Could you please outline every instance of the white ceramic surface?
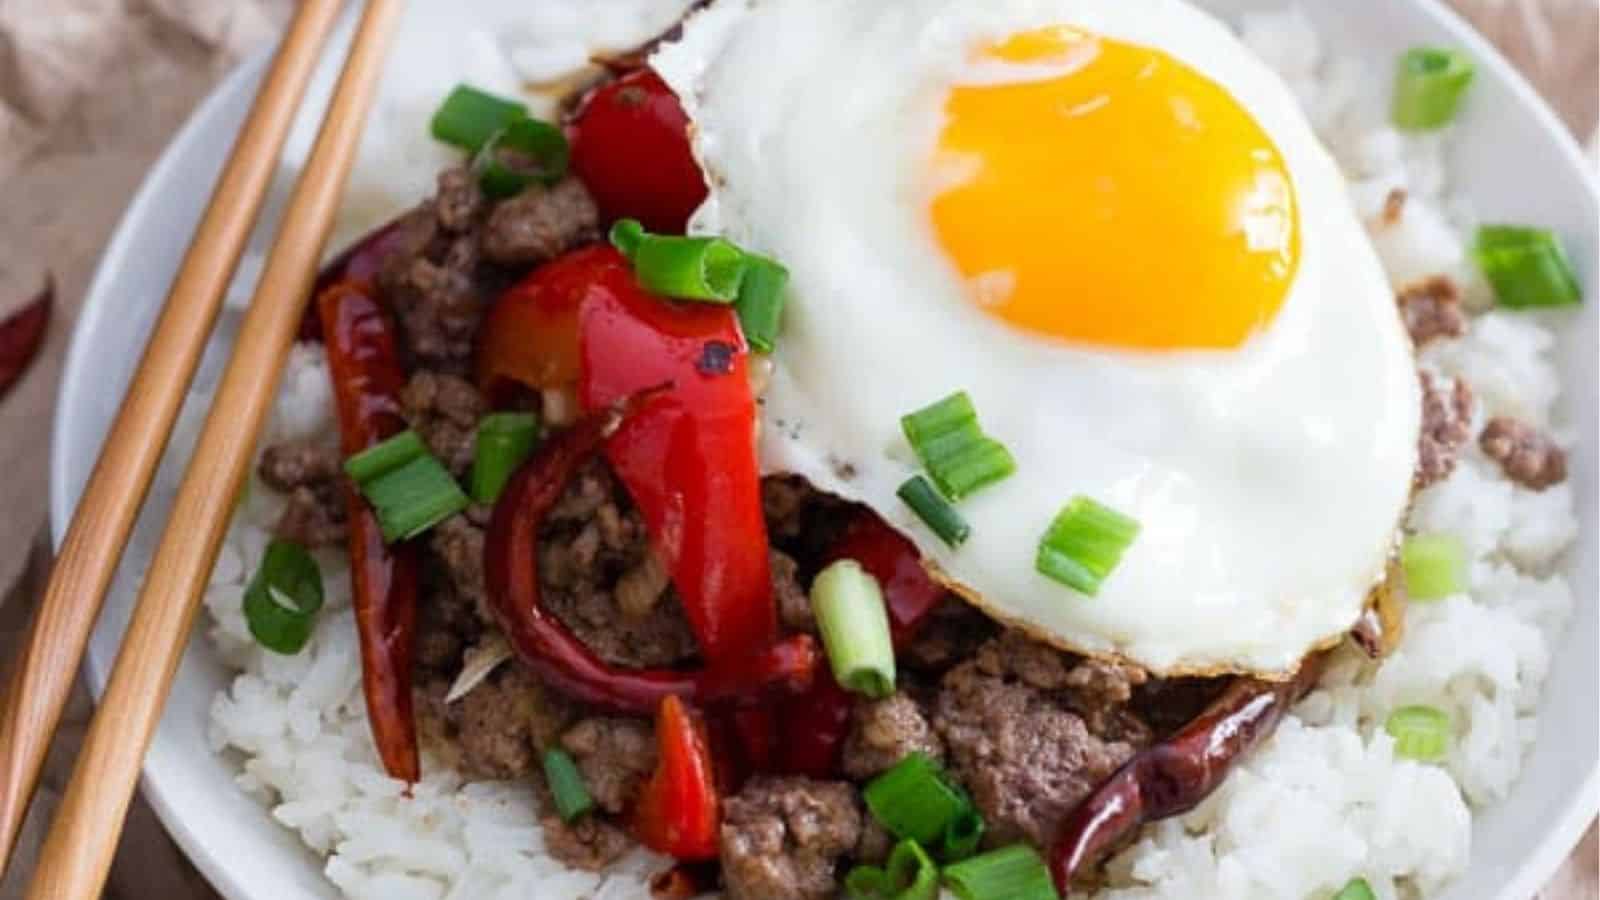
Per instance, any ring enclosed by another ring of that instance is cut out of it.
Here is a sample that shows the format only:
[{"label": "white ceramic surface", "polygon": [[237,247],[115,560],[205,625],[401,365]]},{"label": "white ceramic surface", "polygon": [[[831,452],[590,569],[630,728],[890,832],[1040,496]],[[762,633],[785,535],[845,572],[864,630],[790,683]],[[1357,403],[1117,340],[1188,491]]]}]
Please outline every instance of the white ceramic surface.
[{"label": "white ceramic surface", "polygon": [[[1444,899],[1528,900],[1570,849],[1600,799],[1600,703],[1600,628],[1597,624],[1596,461],[1597,325],[1600,291],[1593,252],[1580,252],[1577,259],[1589,301],[1562,341],[1567,397],[1583,446],[1573,459],[1583,534],[1570,565],[1578,603],[1568,633],[1553,662],[1543,706],[1540,736],[1522,781],[1508,802],[1477,817],[1471,868]],[[83,308],[66,367],[55,424],[50,491],[53,535],[58,543],[165,292],[264,66],[261,57],[233,72],[198,110],[153,168],[107,248]],[[1483,40],[1435,0],[1303,0],[1336,49],[1368,55],[1383,72],[1403,47],[1422,42],[1462,45],[1480,61],[1480,75],[1454,163],[1478,211],[1488,218],[1531,221],[1555,227],[1577,252],[1600,244],[1596,190],[1577,148],[1538,97]],[[168,828],[214,885],[231,900],[300,900],[336,897],[314,858],[256,802],[234,786],[235,762],[212,755],[206,741],[207,709],[228,676],[197,629],[146,763],[143,788]],[[148,561],[172,495],[173,457],[188,448],[170,448],[167,468],[151,499],[90,646],[87,671],[94,692],[101,693],[132,604],[135,572]],[[1207,5],[1229,11],[1282,5],[1280,0],[1211,0]],[[200,377],[213,375],[220,355],[213,345]]]}]

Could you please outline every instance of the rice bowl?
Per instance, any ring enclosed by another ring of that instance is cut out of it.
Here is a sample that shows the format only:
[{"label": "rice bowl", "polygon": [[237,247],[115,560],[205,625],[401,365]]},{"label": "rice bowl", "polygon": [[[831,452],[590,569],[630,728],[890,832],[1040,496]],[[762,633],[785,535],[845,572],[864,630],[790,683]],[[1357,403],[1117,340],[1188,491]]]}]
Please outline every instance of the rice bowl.
[{"label": "rice bowl", "polygon": [[[1192,894],[1295,896],[1340,885],[1355,867],[1375,878],[1401,874],[1431,894],[1468,864],[1469,803],[1485,806],[1513,793],[1542,680],[1569,612],[1572,592],[1559,577],[1540,578],[1578,534],[1570,487],[1536,495],[1511,488],[1485,460],[1469,455],[1453,478],[1422,497],[1413,515],[1419,526],[1463,531],[1480,561],[1473,571],[1473,600],[1413,608],[1407,645],[1377,673],[1346,655],[1274,740],[1207,803],[1185,820],[1159,826],[1111,868],[1127,892],[1107,896],[1161,896],[1160,886]],[[501,786],[475,785],[456,798],[449,776],[423,782],[407,826],[389,818],[399,790],[373,766],[359,709],[353,705],[353,633],[339,617],[326,618],[309,655],[285,663],[244,651],[238,618],[238,590],[264,540],[258,525],[271,517],[271,498],[255,490],[218,566],[210,599],[221,657],[248,667],[226,695],[187,708],[180,693],[172,710],[212,708],[216,743],[252,755],[241,785],[275,799],[273,815],[318,852],[336,851],[326,875],[353,896],[440,896],[442,879],[472,871],[454,885],[460,896],[489,896],[506,885],[534,885],[557,896],[593,889],[590,876],[550,869],[529,849],[538,845],[521,791]],[[1293,15],[1247,19],[1244,37],[1287,78],[1355,179],[1358,208],[1375,217],[1390,188],[1404,186],[1433,228],[1378,238],[1393,275],[1457,267],[1460,240],[1450,229],[1468,213],[1443,191],[1448,172],[1438,142],[1406,142],[1366,128],[1355,113],[1362,63],[1337,58],[1315,67],[1317,33]],[[1542,325],[1491,312],[1460,342],[1436,348],[1424,359],[1446,374],[1465,374],[1495,408],[1546,418],[1562,383],[1549,362],[1554,336]],[[1385,737],[1370,726],[1372,715],[1403,701],[1444,703],[1472,724],[1444,769],[1394,761]],[[327,403],[314,353],[295,352],[274,428],[279,436],[325,427]],[[1312,810],[1327,817],[1261,847],[1249,838],[1289,810],[1309,820]],[[1285,785],[1339,785],[1348,801],[1320,808]],[[642,857],[611,878],[603,896],[623,896],[652,865]],[[101,629],[91,670],[104,672],[107,630]],[[1375,858],[1367,854],[1371,834],[1394,834]],[[56,513],[64,511],[63,468],[57,467]],[[223,885],[239,877],[231,867],[208,872]],[[325,766],[292,765],[289,757],[316,758],[320,749]],[[1574,456],[1582,487],[1592,454]],[[405,868],[384,863],[404,847]],[[159,771],[164,733],[150,765]],[[1576,749],[1591,771],[1594,753]],[[89,340],[80,334],[74,361]]]}]

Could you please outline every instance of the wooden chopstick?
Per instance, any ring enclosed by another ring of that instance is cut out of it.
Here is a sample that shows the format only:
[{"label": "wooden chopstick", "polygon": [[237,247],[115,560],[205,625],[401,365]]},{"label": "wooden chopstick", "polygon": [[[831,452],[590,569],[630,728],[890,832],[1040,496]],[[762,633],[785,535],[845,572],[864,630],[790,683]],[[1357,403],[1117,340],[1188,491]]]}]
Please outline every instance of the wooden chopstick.
[{"label": "wooden chopstick", "polygon": [[147,746],[156,727],[262,425],[273,403],[285,358],[297,332],[322,250],[330,233],[400,13],[403,0],[368,0],[322,129],[286,213],[174,503],[167,526],[143,584],[108,685],[91,724],[26,896],[32,900],[88,900],[100,896]]},{"label": "wooden chopstick", "polygon": [[226,290],[271,182],[277,160],[321,50],[335,22],[343,0],[308,0],[302,3],[253,104],[170,291],[162,313],[68,529],[42,601],[0,701],[0,873],[4,872],[106,591],[168,439]]}]

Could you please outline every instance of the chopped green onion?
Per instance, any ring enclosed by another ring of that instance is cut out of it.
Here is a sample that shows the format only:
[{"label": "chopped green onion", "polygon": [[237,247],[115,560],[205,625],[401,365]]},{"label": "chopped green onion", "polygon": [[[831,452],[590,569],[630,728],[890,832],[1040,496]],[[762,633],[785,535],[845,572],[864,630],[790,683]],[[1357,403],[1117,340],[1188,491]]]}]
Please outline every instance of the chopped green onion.
[{"label": "chopped green onion", "polygon": [[320,569],[314,558],[300,545],[282,540],[273,540],[268,544],[259,567],[247,587],[243,597],[243,610],[251,635],[268,650],[292,656],[303,648],[313,631],[315,616],[322,606],[324,599]]},{"label": "chopped green onion", "polygon": [[1468,564],[1466,548],[1460,539],[1449,533],[1411,535],[1403,541],[1400,552],[1402,567],[1405,573],[1407,594],[1413,601],[1431,601],[1466,592],[1468,584]]},{"label": "chopped green onion", "polygon": [[634,220],[622,220],[612,227],[611,240],[631,260],[638,280],[645,289],[667,297],[718,303],[731,303],[737,298],[747,266],[747,257],[737,246],[723,239],[711,237],[689,237],[649,234]]},{"label": "chopped green onion", "polygon": [[632,219],[622,219],[615,222],[609,233],[609,241],[615,248],[625,256],[631,259],[639,245],[647,235],[643,226],[639,221]]},{"label": "chopped green onion", "polygon": [[471,504],[450,474],[427,450],[415,432],[407,430],[346,460],[345,469],[376,513],[385,541],[391,543],[412,538]]},{"label": "chopped green onion", "polygon": [[921,846],[914,841],[906,840],[896,844],[883,868],[866,865],[854,867],[847,875],[845,881],[846,895],[853,900],[933,900],[939,893],[939,870]]},{"label": "chopped green onion", "polygon": [[897,495],[909,506],[938,537],[951,547],[956,547],[963,543],[970,534],[971,527],[923,475],[916,475],[904,482],[897,491]]},{"label": "chopped green onion", "polygon": [[1448,714],[1436,708],[1422,705],[1400,707],[1391,713],[1385,723],[1385,730],[1395,739],[1395,754],[1401,757],[1427,762],[1441,761],[1447,754],[1451,730],[1451,723]]},{"label": "chopped green onion", "polygon": [[1009,450],[997,441],[987,437],[982,438],[929,469],[944,494],[954,499],[960,499],[987,485],[1005,478],[1015,471],[1016,464]]},{"label": "chopped green onion", "polygon": [[1581,303],[1582,290],[1571,262],[1559,240],[1551,230],[1507,225],[1492,225],[1479,228],[1474,242],[1473,255],[1483,273],[1492,286],[1499,305],[1514,309],[1567,306]]},{"label": "chopped green onion", "polygon": [[1017,844],[989,852],[949,866],[944,871],[944,881],[961,900],[1059,900],[1050,874],[1044,862],[1031,846]]},{"label": "chopped green onion", "polygon": [[886,697],[894,692],[896,672],[887,614],[880,588],[876,580],[853,559],[841,559],[824,568],[813,581],[810,598],[826,653],[836,680],[846,689],[873,697]]},{"label": "chopped green onion", "polygon": [[345,461],[344,470],[349,477],[359,484],[381,477],[428,453],[428,449],[416,431],[407,429],[352,456]]},{"label": "chopped green onion", "polygon": [[570,152],[565,136],[556,126],[540,120],[524,117],[512,121],[490,138],[479,152],[474,163],[481,187],[487,195],[498,198],[511,197],[535,183],[554,184],[566,175]]},{"label": "chopped green onion", "polygon": [[924,753],[912,752],[887,771],[874,778],[863,790],[863,799],[874,818],[895,836],[929,845],[941,840],[950,822],[968,811],[972,804],[962,791],[947,780],[938,766]]},{"label": "chopped green onion", "polygon": [[1343,887],[1331,900],[1377,900],[1376,896],[1367,881],[1362,878],[1354,878]]},{"label": "chopped green onion", "polygon": [[966,391],[958,391],[928,406],[902,417],[901,424],[909,443],[921,455],[921,447],[939,436],[969,428],[977,429],[977,417],[975,407]]},{"label": "chopped green onion", "polygon": [[543,753],[543,769],[558,812],[564,821],[570,822],[592,809],[595,803],[575,762],[570,755],[561,749],[551,748]]},{"label": "chopped green onion", "polygon": [[744,335],[751,348],[763,353],[772,353],[780,330],[784,299],[784,289],[789,276],[788,270],[774,260],[747,252],[745,273],[734,306]]},{"label": "chopped green onion", "polygon": [[942,841],[940,856],[947,863],[955,862],[966,858],[975,853],[986,830],[985,823],[976,809],[969,809],[952,819],[946,826]]},{"label": "chopped green onion", "polygon": [[471,475],[471,496],[479,503],[492,504],[518,467],[530,456],[538,440],[540,424],[537,416],[532,413],[499,413],[488,416],[481,422],[477,431],[474,463]]},{"label": "chopped green onion", "polygon": [[922,409],[901,417],[902,429],[909,443],[945,496],[956,501],[986,485],[1002,479],[1015,471],[1015,462],[1009,451],[1000,443],[984,435],[977,421],[976,411],[968,394],[960,390]]},{"label": "chopped green onion", "polygon": [[1431,130],[1441,128],[1455,119],[1466,91],[1474,78],[1474,66],[1466,55],[1458,51],[1424,47],[1417,47],[1406,52],[1401,58],[1397,74],[1391,118],[1397,127],[1408,130]]},{"label": "chopped green onion", "polygon": [[1119,563],[1123,554],[1139,533],[1140,526],[1137,521],[1082,495],[1072,499],[1051,524],[1040,542],[1036,558],[1037,571],[1088,596],[1096,595],[1103,581]]},{"label": "chopped green onion", "polygon": [[517,119],[527,117],[527,108],[523,103],[499,97],[461,83],[455,88],[436,112],[431,121],[431,133],[437,140],[458,146],[476,155],[493,135]]}]

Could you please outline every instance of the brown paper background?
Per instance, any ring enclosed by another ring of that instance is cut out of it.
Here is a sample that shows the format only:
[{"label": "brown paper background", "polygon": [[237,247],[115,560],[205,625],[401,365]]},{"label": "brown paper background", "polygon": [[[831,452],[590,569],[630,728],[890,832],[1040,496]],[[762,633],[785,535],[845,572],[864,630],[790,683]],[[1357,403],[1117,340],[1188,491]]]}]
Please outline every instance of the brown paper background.
[{"label": "brown paper background", "polygon": [[[58,285],[57,314],[42,358],[0,408],[0,511],[0,660],[14,647],[49,566],[44,529],[49,431],[64,347],[96,258],[144,173],[199,99],[243,56],[271,42],[286,21],[293,0],[0,0],[0,316],[8,312],[53,272]],[[1577,135],[1594,134],[1600,85],[1600,0],[1453,0],[1523,67]],[[168,840],[149,808],[136,801],[106,896],[206,900],[214,895]],[[48,764],[48,772],[10,876],[0,882],[0,900],[17,898],[91,708],[81,687]],[[1596,831],[1593,827],[1545,892],[1541,900],[1593,900],[1600,897]]]}]

